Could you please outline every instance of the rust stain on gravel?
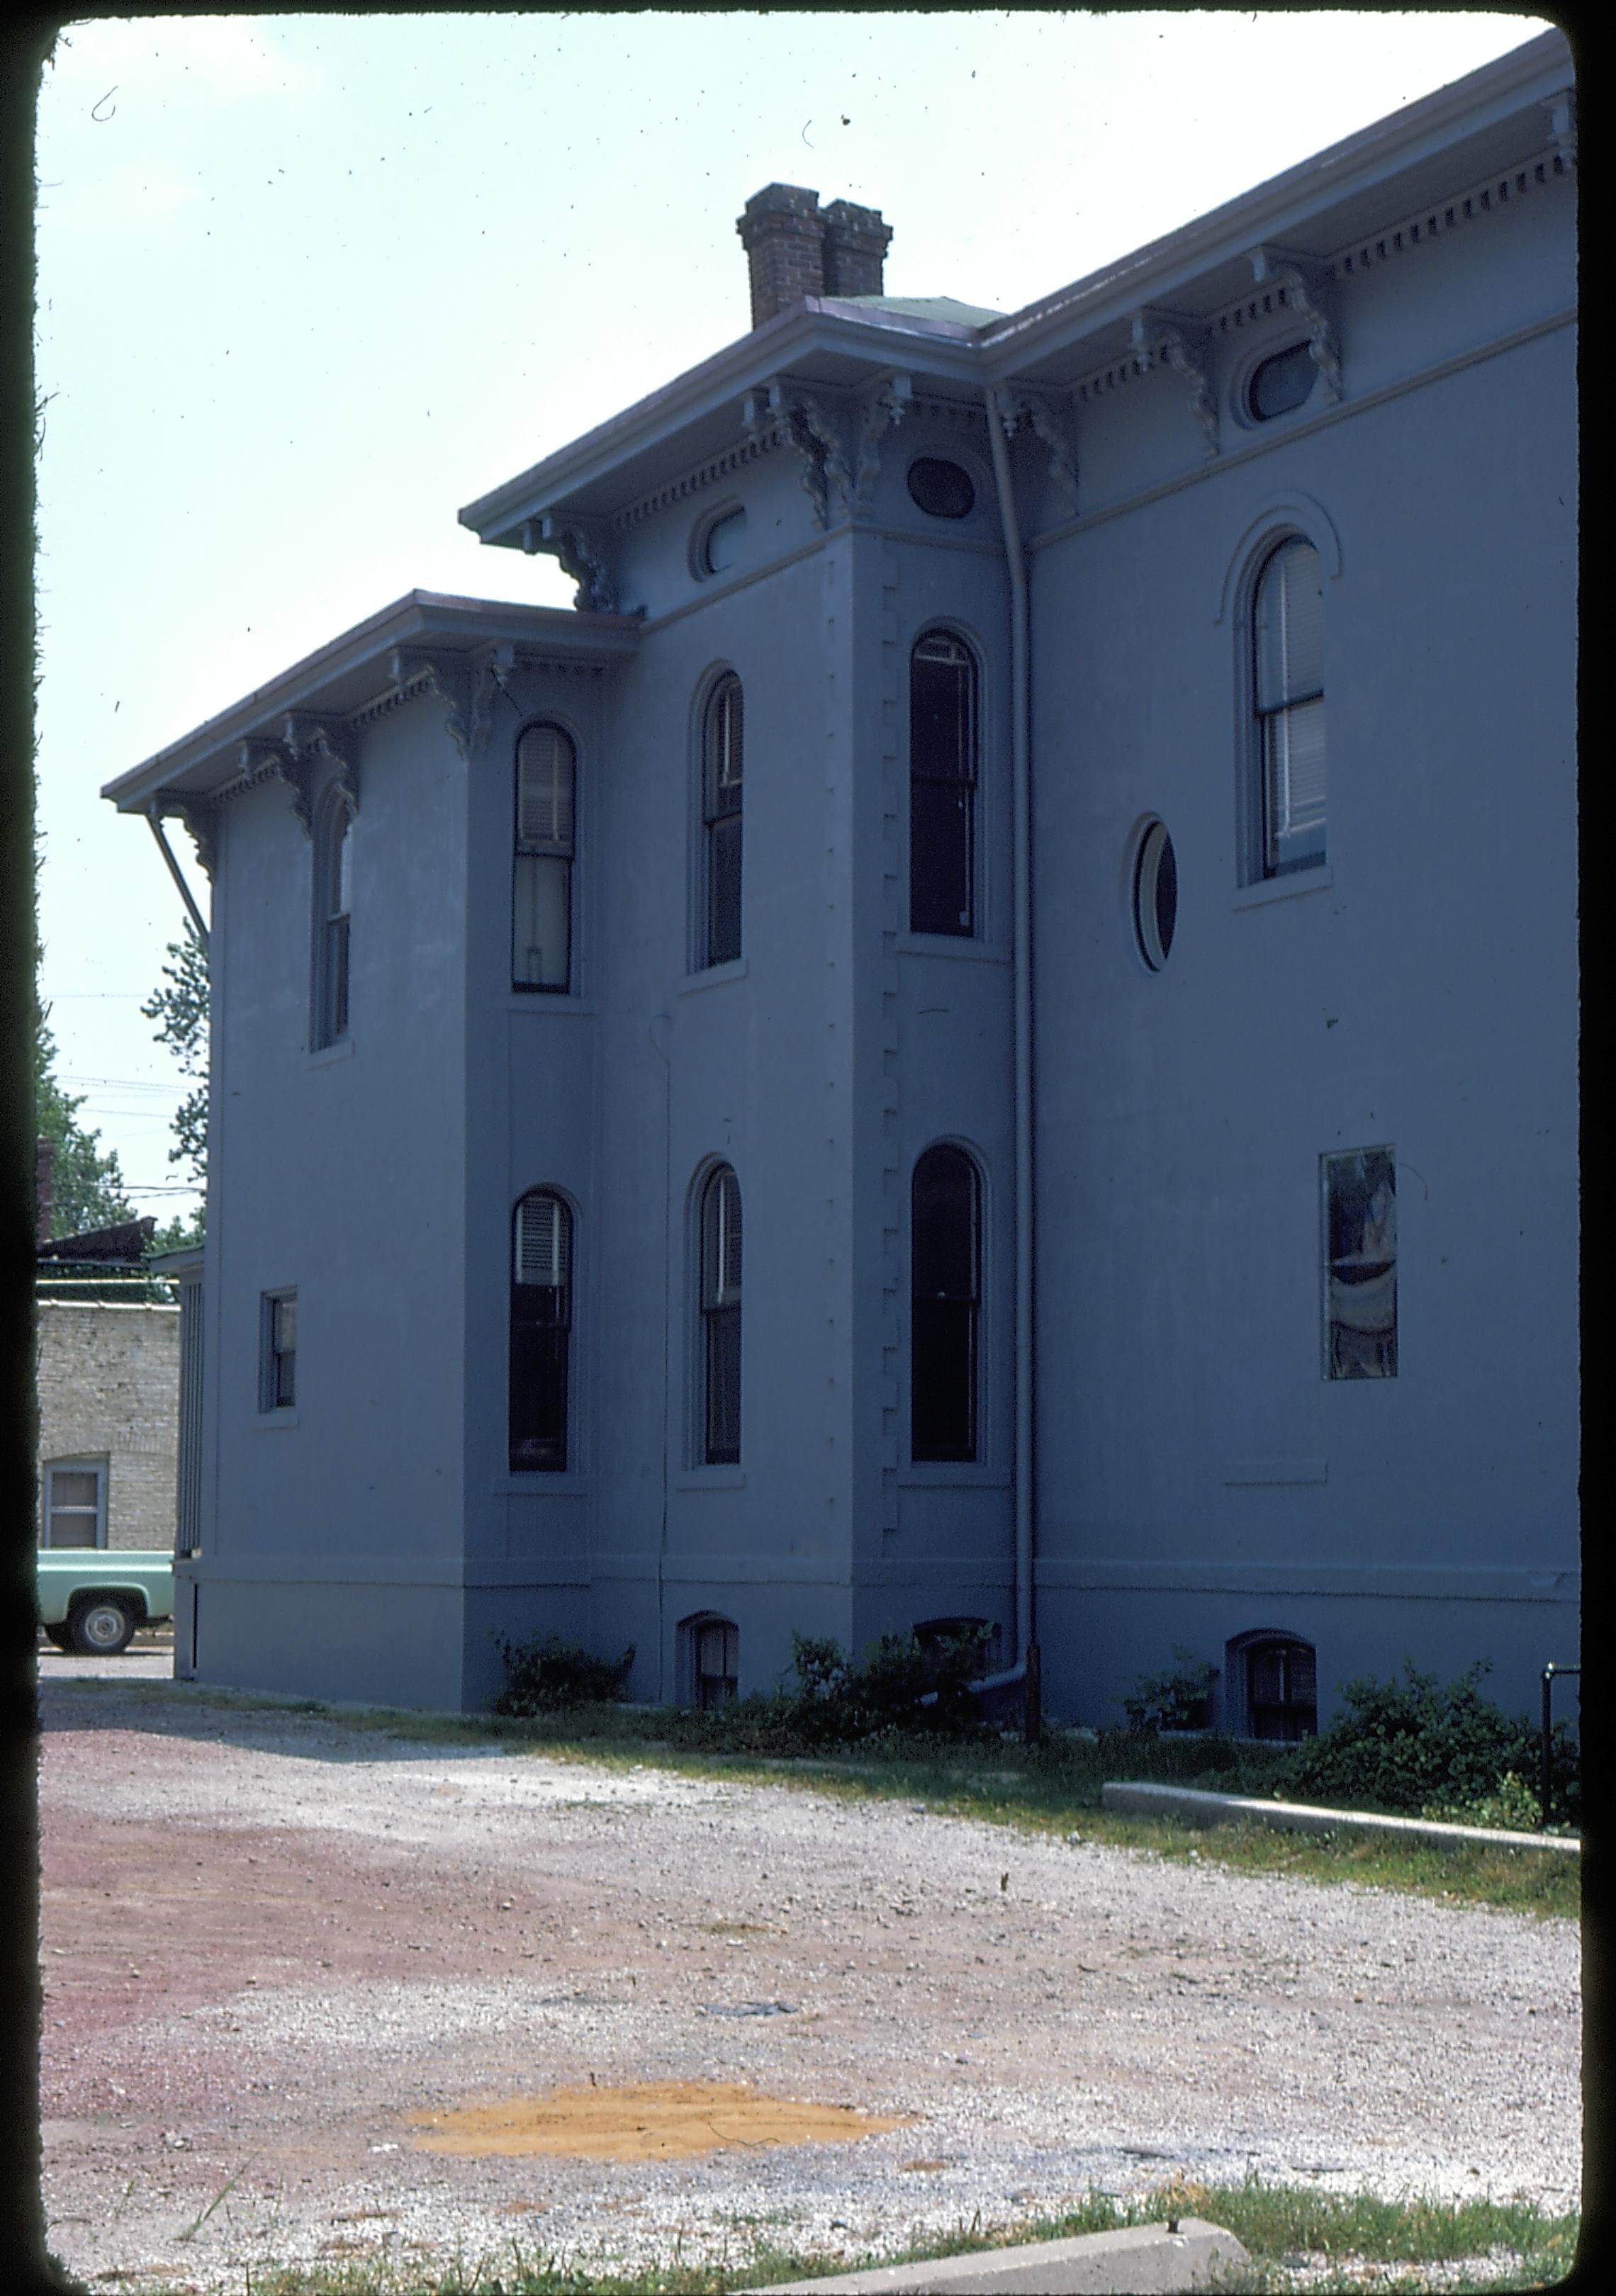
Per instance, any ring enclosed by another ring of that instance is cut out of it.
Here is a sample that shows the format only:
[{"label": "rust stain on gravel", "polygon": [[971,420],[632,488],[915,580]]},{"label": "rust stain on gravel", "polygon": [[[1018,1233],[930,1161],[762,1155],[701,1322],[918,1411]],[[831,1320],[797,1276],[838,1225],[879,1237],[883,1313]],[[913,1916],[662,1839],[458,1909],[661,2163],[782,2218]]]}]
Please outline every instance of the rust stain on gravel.
[{"label": "rust stain on gravel", "polygon": [[690,2080],[562,2088],[535,2098],[472,2106],[417,2120],[414,2141],[420,2149],[466,2157],[553,2155],[625,2161],[687,2158],[732,2150],[853,2141],[910,2124],[908,2116],[872,2114],[847,2106],[816,2104],[769,2097],[744,2085]]}]

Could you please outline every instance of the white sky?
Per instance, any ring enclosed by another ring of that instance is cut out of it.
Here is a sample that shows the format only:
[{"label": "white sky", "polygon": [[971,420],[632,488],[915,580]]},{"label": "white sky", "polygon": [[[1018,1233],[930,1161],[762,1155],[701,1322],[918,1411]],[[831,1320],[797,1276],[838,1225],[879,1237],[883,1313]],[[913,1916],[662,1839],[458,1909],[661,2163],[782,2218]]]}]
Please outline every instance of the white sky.
[{"label": "white sky", "polygon": [[1085,275],[1547,29],[1522,14],[865,12],[228,17],[87,22],[65,32],[44,78],[39,112],[38,390],[49,398],[41,475],[39,752],[44,980],[63,1077],[121,1162],[139,1210],[188,1209],[166,1159],[178,1072],[139,1013],[184,914],[148,831],[100,800],[98,787],[413,586],[570,605],[572,589],[548,561],[482,549],[456,521],[458,507],[747,331],[747,272],[734,220],[752,192],[778,179],[880,208],[893,231],[888,291],[949,294],[1007,311]]}]

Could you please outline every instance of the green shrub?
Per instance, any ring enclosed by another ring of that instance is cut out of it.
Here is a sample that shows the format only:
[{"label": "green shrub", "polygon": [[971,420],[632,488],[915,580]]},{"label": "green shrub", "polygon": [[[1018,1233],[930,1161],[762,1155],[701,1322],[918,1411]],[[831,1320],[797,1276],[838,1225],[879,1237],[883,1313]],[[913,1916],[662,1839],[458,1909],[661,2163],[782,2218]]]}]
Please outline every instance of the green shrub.
[{"label": "green shrub", "polygon": [[1496,1792],[1462,1804],[1425,1804],[1419,1814],[1425,1818],[1473,1826],[1535,1833],[1543,1826],[1538,1791],[1529,1785],[1513,1770],[1503,1775]]},{"label": "green shrub", "polygon": [[833,1638],[792,1637],[797,1691],[783,1697],[781,1719],[789,1732],[808,1744],[851,1743],[894,1732],[955,1735],[968,1734],[980,1727],[976,1699],[969,1685],[983,1670],[988,1629],[968,1628],[923,1644],[915,1636],[885,1635],[856,1664]]},{"label": "green shrub", "polygon": [[495,1713],[515,1718],[526,1718],[583,1703],[621,1699],[636,1653],[632,1644],[616,1662],[599,1660],[579,1645],[567,1643],[554,1636],[519,1644],[502,1638],[497,1644],[506,1669],[506,1686],[491,1702]]},{"label": "green shrub", "polygon": [[[1480,1693],[1487,1662],[1479,1661],[1444,1687],[1406,1659],[1402,1678],[1381,1682],[1366,1677],[1342,1685],[1346,1710],[1294,1752],[1290,1787],[1305,1798],[1413,1815],[1432,1809],[1472,1811],[1483,1804],[1536,1811],[1536,1797],[1522,1781],[1538,1778],[1540,1762],[1540,1733],[1525,1716],[1510,1718]],[[1579,1805],[1575,1749],[1565,1724],[1556,1725],[1552,1747],[1554,1806],[1576,1817]]]},{"label": "green shrub", "polygon": [[1202,1730],[1207,1726],[1210,1690],[1219,1670],[1210,1662],[1196,1660],[1186,1648],[1174,1645],[1174,1667],[1136,1678],[1131,1690],[1117,1700],[1126,1712],[1130,1731],[1154,1734],[1161,1730]]}]

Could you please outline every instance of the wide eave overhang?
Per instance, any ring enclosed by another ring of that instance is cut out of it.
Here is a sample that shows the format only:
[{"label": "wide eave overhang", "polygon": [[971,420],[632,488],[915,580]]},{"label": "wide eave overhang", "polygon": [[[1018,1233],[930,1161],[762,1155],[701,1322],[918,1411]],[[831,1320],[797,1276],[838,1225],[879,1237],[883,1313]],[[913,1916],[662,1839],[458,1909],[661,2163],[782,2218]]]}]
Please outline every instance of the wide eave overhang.
[{"label": "wide eave overhang", "polygon": [[391,659],[398,650],[448,666],[463,662],[491,646],[510,645],[519,659],[605,667],[636,649],[639,625],[635,618],[412,591],[104,787],[101,793],[125,812],[145,812],[176,800],[205,799],[238,778],[242,742],[278,741],[289,713],[344,718],[386,693],[393,684]]},{"label": "wide eave overhang", "polygon": [[786,378],[797,390],[860,393],[898,373],[932,395],[977,399],[990,386],[1064,387],[1098,371],[1128,348],[1136,315],[1152,309],[1183,319],[1210,318],[1251,291],[1258,250],[1324,266],[1366,237],[1540,154],[1553,142],[1552,109],[1573,83],[1571,52],[1561,34],[1552,31],[1317,155],[1139,251],[996,323],[976,327],[810,298],[460,511],[460,521],[487,543],[532,549],[546,512],[606,521],[736,441],[745,398]]}]

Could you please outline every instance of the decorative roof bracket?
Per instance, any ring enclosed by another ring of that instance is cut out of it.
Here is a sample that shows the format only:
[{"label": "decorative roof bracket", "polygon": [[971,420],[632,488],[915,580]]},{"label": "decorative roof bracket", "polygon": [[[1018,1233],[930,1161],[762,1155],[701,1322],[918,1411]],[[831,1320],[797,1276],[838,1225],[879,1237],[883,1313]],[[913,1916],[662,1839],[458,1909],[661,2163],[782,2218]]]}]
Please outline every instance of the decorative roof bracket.
[{"label": "decorative roof bracket", "polygon": [[1079,515],[1079,475],[1073,447],[1065,424],[1047,396],[1031,391],[1005,391],[997,394],[1001,417],[1007,437],[1013,436],[1024,421],[1049,453],[1049,479],[1062,495],[1069,518]]},{"label": "decorative roof bracket", "polygon": [[863,406],[859,426],[857,459],[852,486],[852,506],[855,515],[867,512],[871,506],[886,431],[900,422],[915,401],[910,375],[894,373]]},{"label": "decorative roof bracket", "polygon": [[1206,454],[1216,456],[1222,447],[1217,398],[1205,367],[1206,334],[1195,322],[1145,306],[1135,313],[1130,328],[1136,371],[1143,374],[1157,365],[1166,365],[1187,384],[1192,412],[1202,430]]},{"label": "decorative roof bracket", "polygon": [[283,747],[302,768],[307,778],[321,760],[335,767],[334,785],[340,791],[351,815],[358,811],[358,788],[357,767],[346,726],[334,729],[331,721],[308,712],[288,711],[283,719]]},{"label": "decorative roof bracket", "polygon": [[250,737],[241,740],[238,750],[240,772],[243,777],[255,777],[266,774],[283,781],[291,789],[294,810],[307,837],[313,837],[312,777],[308,767],[288,743],[267,738]]},{"label": "decorative roof bracket", "polygon": [[1308,324],[1310,355],[1323,379],[1327,401],[1337,404],[1341,397],[1341,364],[1330,295],[1328,266],[1313,259],[1269,246],[1259,246],[1250,251],[1253,279],[1258,285],[1283,289],[1289,307]]},{"label": "decorative roof bracket", "polygon": [[743,421],[755,431],[770,419],[779,425],[782,437],[796,450],[804,465],[800,481],[813,505],[816,523],[822,530],[828,526],[832,511],[831,495],[834,488],[837,507],[846,510],[854,499],[855,485],[837,430],[827,410],[814,398],[798,391],[777,377],[765,386],[763,410],[759,410],[758,391],[749,392],[743,401]]},{"label": "decorative roof bracket", "polygon": [[610,613],[616,611],[615,586],[607,562],[603,524],[594,520],[549,511],[522,523],[521,546],[529,554],[543,551],[555,555],[562,570],[578,585],[574,600],[575,610]]}]

